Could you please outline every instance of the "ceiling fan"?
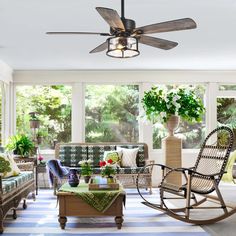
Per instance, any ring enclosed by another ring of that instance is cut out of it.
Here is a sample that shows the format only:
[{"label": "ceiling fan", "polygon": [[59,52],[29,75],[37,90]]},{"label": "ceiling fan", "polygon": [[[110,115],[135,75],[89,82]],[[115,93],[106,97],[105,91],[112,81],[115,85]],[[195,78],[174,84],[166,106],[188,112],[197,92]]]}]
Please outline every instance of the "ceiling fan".
[{"label": "ceiling fan", "polygon": [[180,19],[148,25],[141,27],[136,27],[135,21],[131,19],[126,19],[124,15],[124,0],[121,0],[121,18],[116,10],[111,9],[102,7],[95,7],[98,12],[108,24],[110,27],[110,33],[90,32],[47,32],[47,34],[62,35],[86,35],[94,35],[107,36],[109,37],[105,42],[93,49],[90,53],[95,53],[107,50],[106,54],[109,56],[119,58],[126,58],[138,56],[140,53],[138,49],[138,43],[139,43],[166,50],[172,49],[178,45],[178,43],[171,41],[154,37],[148,36],[145,34],[151,34],[165,32],[193,29],[197,27],[195,22],[190,18],[186,18]]}]

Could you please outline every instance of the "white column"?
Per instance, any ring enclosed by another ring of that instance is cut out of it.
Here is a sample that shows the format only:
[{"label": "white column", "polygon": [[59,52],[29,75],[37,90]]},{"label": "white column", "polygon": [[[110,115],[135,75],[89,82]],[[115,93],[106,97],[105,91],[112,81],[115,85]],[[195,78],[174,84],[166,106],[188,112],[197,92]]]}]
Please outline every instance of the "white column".
[{"label": "white column", "polygon": [[[152,125],[151,123],[142,121],[142,118],[139,122],[139,142],[142,142],[147,143],[149,150],[149,151],[153,149],[153,138],[152,136],[153,132]],[[141,101],[144,95],[144,92],[150,90],[152,86],[150,83],[141,83],[139,87],[139,95],[140,99],[139,107],[140,115],[144,114],[143,106],[142,105]]]},{"label": "white column", "polygon": [[207,87],[206,96],[206,134],[207,134],[217,127],[217,102],[218,88],[218,84],[216,83],[209,83]]},{"label": "white column", "polygon": [[85,103],[84,94],[83,83],[74,83],[72,87],[72,142],[78,143],[79,142],[84,142],[84,122],[85,124],[84,115],[84,101]]}]

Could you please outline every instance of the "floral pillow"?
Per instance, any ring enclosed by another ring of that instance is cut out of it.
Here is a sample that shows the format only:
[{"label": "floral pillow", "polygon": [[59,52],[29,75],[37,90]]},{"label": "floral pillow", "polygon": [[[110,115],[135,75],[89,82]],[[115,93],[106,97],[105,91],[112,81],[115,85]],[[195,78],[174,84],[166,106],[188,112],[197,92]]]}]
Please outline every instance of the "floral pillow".
[{"label": "floral pillow", "polygon": [[12,156],[8,155],[1,155],[0,158],[1,162],[5,164],[3,165],[7,168],[4,168],[3,172],[1,173],[4,178],[10,177],[12,176],[16,176],[20,174],[20,170],[17,165]]},{"label": "floral pillow", "polygon": [[120,165],[122,153],[122,151],[105,151],[104,154],[104,161],[112,160],[113,164]]}]

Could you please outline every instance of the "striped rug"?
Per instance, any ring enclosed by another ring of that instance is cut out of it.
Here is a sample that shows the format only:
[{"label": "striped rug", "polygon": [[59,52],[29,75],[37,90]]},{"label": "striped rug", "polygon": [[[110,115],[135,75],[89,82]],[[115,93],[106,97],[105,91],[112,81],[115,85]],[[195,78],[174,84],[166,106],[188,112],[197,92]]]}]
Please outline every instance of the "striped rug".
[{"label": "striped rug", "polygon": [[3,235],[6,236],[12,235],[25,236],[46,236],[62,235],[66,236],[68,235],[91,236],[106,236],[110,235],[123,236],[135,236],[133,235],[142,236],[155,236],[159,235],[168,236],[204,236],[208,235],[201,227],[184,223],[171,218],[162,213],[147,207],[140,203],[142,199],[135,192],[135,190],[128,190],[127,193],[126,208],[124,211],[124,222],[121,230],[117,230],[113,217],[99,218],[88,218],[68,217],[68,219],[65,230],[61,230],[57,219],[58,209],[56,206],[56,197],[53,195],[52,190],[40,190],[36,201],[28,200],[28,208],[24,211],[20,205],[17,213],[19,217],[15,220],[11,219],[10,215],[5,219],[4,224],[5,230]]}]

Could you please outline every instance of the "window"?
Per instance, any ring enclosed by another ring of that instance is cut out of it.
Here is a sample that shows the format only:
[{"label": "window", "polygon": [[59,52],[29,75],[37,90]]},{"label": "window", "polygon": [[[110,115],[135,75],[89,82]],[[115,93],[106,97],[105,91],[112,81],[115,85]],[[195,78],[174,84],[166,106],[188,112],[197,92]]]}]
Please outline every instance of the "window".
[{"label": "window", "polygon": [[138,142],[138,123],[137,118],[139,114],[139,89],[138,85],[86,85],[85,98],[85,121],[86,125],[85,130],[85,138],[86,142]]},{"label": "window", "polygon": [[[236,135],[236,98],[219,97],[218,99],[217,97],[217,119],[218,125],[226,125],[233,129],[234,135]],[[236,149],[236,140],[234,140],[233,149]]]},{"label": "window", "polygon": [[71,142],[71,97],[72,91],[71,86],[58,85],[54,86],[16,86],[16,113],[17,117],[16,124],[17,133],[20,134],[24,133],[28,135],[33,138],[33,130],[30,129],[29,121],[30,117],[29,112],[37,112],[40,122],[40,127],[36,131],[36,135],[40,143],[42,138],[42,142],[40,145],[41,149],[54,148],[56,142]]},{"label": "window", "polygon": [[[179,126],[179,127],[175,132],[176,136],[180,137],[182,140],[182,145],[184,149],[195,149],[199,148],[205,137],[205,115],[203,115],[202,123],[198,123],[192,124],[188,122],[181,120]],[[168,134],[166,129],[163,124],[156,123],[158,124],[154,124],[153,135],[153,149],[160,149],[161,147],[161,140]],[[189,85],[190,87],[194,87],[198,96],[202,98],[204,102],[205,86],[201,85]],[[162,85],[160,86],[164,86],[168,89],[176,88],[179,86],[183,86],[181,85]]]}]

